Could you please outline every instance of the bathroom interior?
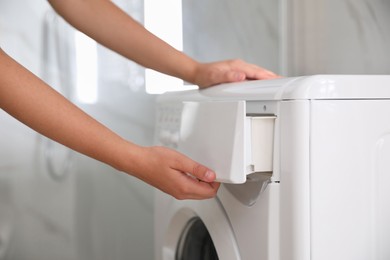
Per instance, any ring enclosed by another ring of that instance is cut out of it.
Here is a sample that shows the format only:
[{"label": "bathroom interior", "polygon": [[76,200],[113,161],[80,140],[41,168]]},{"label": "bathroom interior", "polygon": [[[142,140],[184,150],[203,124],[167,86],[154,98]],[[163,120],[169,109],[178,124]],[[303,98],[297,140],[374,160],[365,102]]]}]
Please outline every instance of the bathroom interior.
[{"label": "bathroom interior", "polygon": [[[154,188],[137,179],[121,173],[110,167],[66,148],[36,133],[1,110],[0,115],[0,259],[15,260],[154,259]],[[166,1],[150,0],[114,0],[112,1],[154,33],[197,60],[205,62],[237,58],[259,65],[286,77],[320,74],[390,74],[390,0],[255,0],[177,0]],[[121,136],[140,145],[149,146],[154,145],[155,123],[155,99],[161,92],[193,88],[179,80],[147,70],[98,44],[75,30],[53,11],[46,0],[1,0],[0,5],[0,45],[3,50],[78,106]]]}]

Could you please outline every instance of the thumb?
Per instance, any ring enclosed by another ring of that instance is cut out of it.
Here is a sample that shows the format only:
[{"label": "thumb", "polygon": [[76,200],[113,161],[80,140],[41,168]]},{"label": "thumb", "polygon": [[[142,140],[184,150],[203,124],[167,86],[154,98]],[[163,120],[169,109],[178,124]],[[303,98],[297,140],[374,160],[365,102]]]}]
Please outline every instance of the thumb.
[{"label": "thumb", "polygon": [[195,164],[191,173],[190,171],[190,174],[202,181],[207,182],[214,182],[216,178],[216,174],[211,170],[200,164],[196,163]]}]

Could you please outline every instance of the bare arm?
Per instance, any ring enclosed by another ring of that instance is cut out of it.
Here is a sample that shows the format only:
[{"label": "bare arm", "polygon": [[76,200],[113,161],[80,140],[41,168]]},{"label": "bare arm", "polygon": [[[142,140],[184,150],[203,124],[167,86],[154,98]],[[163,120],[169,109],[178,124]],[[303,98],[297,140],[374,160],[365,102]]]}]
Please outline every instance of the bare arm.
[{"label": "bare arm", "polygon": [[237,60],[233,60],[211,63],[200,63],[192,59],[183,53],[173,48],[152,34],[148,32],[145,28],[108,0],[49,0],[54,9],[76,28],[93,38],[103,45],[144,66],[179,78],[202,87],[206,87],[220,83],[225,82],[239,81],[247,79],[269,79],[278,76],[273,73],[260,67]]},{"label": "bare arm", "polygon": [[[213,182],[215,178],[214,172],[179,153],[162,147],[142,147],[127,141],[123,139],[87,115],[16,62],[0,49],[0,108],[4,110],[28,126],[40,133],[79,152],[103,162],[117,169],[132,175],[179,199],[200,199],[214,197],[220,184]],[[225,61],[205,64],[199,63],[182,53],[176,50],[147,31],[139,24],[108,0],[49,0],[55,9],[74,26],[99,42],[126,57],[142,65],[204,87],[226,82],[238,81],[246,79],[267,79],[277,77],[275,74],[256,66],[239,60]],[[190,178],[186,173],[193,175],[198,179]]]},{"label": "bare arm", "polygon": [[[23,123],[40,133],[79,152],[103,162],[119,170],[124,171],[178,198],[208,198],[214,196],[218,188],[218,184],[212,183],[198,182],[187,176],[184,172],[190,173],[202,180],[212,182],[215,178],[215,173],[184,156],[174,151],[159,147],[142,147],[126,141],[86,114],[12,59],[0,49],[0,107]],[[212,174],[209,176],[205,176],[207,172]]]}]

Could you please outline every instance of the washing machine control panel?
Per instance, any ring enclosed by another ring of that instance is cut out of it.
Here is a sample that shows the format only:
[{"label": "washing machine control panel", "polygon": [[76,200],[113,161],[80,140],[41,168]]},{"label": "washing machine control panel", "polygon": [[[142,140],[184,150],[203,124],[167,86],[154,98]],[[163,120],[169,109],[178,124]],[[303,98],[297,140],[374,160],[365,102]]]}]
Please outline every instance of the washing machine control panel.
[{"label": "washing machine control panel", "polygon": [[180,129],[182,112],[183,104],[180,102],[173,102],[169,103],[163,103],[158,105],[157,109],[156,132],[156,144],[176,149],[178,147],[178,143],[180,138]]}]

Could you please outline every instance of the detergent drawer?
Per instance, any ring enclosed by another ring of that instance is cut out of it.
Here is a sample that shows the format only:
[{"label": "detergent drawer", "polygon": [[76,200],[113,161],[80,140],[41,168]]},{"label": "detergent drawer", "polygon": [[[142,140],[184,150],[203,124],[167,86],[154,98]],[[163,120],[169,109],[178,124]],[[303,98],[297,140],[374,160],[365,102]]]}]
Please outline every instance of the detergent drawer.
[{"label": "detergent drawer", "polygon": [[177,149],[191,158],[214,170],[217,175],[217,181],[228,183],[245,183],[247,175],[256,172],[272,172],[274,129],[275,117],[246,114],[246,101],[210,101],[202,102],[191,101],[182,103],[180,126]]}]

